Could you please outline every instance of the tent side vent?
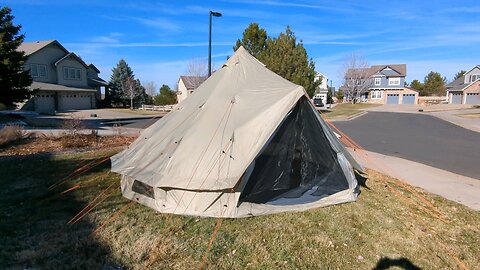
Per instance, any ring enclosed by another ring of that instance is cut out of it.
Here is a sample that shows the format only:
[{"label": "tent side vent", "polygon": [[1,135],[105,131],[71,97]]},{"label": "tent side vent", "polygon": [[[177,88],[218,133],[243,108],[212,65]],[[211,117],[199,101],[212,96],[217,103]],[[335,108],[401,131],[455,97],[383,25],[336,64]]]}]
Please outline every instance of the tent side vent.
[{"label": "tent side vent", "polygon": [[132,186],[132,191],[133,191],[137,193],[151,198],[154,199],[154,191],[153,187],[137,180],[135,180]]}]

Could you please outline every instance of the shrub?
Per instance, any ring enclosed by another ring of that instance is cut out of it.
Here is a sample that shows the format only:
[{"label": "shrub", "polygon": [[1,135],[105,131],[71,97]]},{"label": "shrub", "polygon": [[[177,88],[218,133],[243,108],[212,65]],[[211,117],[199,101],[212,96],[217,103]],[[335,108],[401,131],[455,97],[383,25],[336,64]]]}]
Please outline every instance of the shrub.
[{"label": "shrub", "polygon": [[72,119],[65,120],[61,127],[66,133],[66,135],[72,136],[76,136],[80,131],[85,130],[85,127],[83,123],[82,119],[78,118],[70,118]]},{"label": "shrub", "polygon": [[21,126],[11,125],[13,126],[6,126],[0,129],[0,146],[6,145],[7,144],[18,140],[27,137],[27,135]]}]

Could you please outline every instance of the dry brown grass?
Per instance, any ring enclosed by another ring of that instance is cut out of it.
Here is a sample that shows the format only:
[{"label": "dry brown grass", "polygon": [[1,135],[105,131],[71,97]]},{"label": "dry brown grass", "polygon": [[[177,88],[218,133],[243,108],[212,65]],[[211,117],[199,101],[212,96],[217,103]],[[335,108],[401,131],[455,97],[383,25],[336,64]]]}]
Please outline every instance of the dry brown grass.
[{"label": "dry brown grass", "polygon": [[10,126],[6,126],[0,129],[0,146],[4,146],[21,139],[28,137],[28,133],[24,131],[23,127],[22,127],[14,125]]},{"label": "dry brown grass", "polygon": [[129,144],[135,140],[135,137],[125,136],[98,136],[95,131],[89,134],[82,134],[55,136],[24,137],[17,141],[16,145],[7,145],[8,147],[0,148],[0,156],[18,155],[19,156],[36,154],[41,153],[59,152],[71,150],[92,149],[90,148],[102,149],[114,147],[125,146]]},{"label": "dry brown grass", "polygon": [[347,119],[355,116],[361,114],[363,109],[365,109],[380,106],[380,104],[358,103],[354,104],[348,103],[342,103],[340,104],[339,104],[329,111],[323,111],[321,112],[322,116],[326,118],[326,119],[335,120]]},{"label": "dry brown grass", "polygon": [[[110,168],[108,162],[77,177],[71,177],[52,193],[48,187],[87,162],[109,156],[112,152],[93,151],[88,153],[33,157],[26,157],[20,163],[15,159],[5,159],[0,167],[0,212],[5,214],[0,220],[0,260],[4,268],[23,269],[53,269],[57,268],[98,269],[144,269],[148,261],[152,269],[198,269],[203,260],[216,224],[217,219],[174,216],[159,214],[151,209],[135,203],[92,237],[91,233],[130,202],[121,196],[118,175],[108,172]],[[356,202],[311,210],[299,213],[286,213],[250,218],[224,220],[207,258],[207,269],[373,269],[412,269],[409,264],[425,269],[463,269],[480,269],[480,213],[376,172],[369,171],[368,188],[364,188]],[[74,226],[66,223],[113,182],[115,186],[108,198]],[[82,186],[64,195],[57,194],[78,185]]]},{"label": "dry brown grass", "polygon": [[470,113],[468,114],[457,114],[457,116],[465,118],[471,118],[475,119],[476,118],[480,118],[480,113]]}]

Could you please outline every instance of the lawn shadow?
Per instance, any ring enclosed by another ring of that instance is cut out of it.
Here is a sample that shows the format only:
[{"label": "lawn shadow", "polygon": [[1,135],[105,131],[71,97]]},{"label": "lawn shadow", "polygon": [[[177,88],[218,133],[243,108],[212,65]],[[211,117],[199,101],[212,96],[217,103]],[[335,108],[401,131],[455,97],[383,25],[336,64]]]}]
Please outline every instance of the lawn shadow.
[{"label": "lawn shadow", "polygon": [[355,178],[356,178],[359,185],[364,188],[371,189],[367,186],[368,174],[364,173],[361,173],[356,170],[354,170]]},{"label": "lawn shadow", "polygon": [[34,140],[33,136],[26,136],[26,137],[18,139],[15,140],[2,145],[0,145],[0,152],[9,148],[23,145],[27,144],[33,141],[35,141]]},{"label": "lawn shadow", "polygon": [[377,265],[372,269],[375,270],[383,270],[388,269],[392,267],[398,267],[407,270],[419,270],[423,269],[419,267],[414,264],[409,260],[405,258],[392,259],[388,257],[382,257],[377,263]]},{"label": "lawn shadow", "polygon": [[[89,162],[78,155],[59,158],[51,154],[43,154],[20,157],[2,158],[0,170],[0,186],[0,213],[2,217],[0,221],[0,259],[2,267],[17,269],[124,269],[111,255],[110,248],[91,236],[96,227],[88,218],[84,218],[76,224],[70,225],[66,223],[81,210],[88,202],[80,200],[79,196],[75,196],[75,192],[61,193],[74,185],[68,182],[51,191],[48,187],[65,177],[81,164]],[[101,192],[108,183],[99,183],[92,186],[92,191],[86,188],[81,192],[90,192],[95,195]],[[85,173],[86,175],[109,170],[109,162],[105,162],[93,170]]]}]

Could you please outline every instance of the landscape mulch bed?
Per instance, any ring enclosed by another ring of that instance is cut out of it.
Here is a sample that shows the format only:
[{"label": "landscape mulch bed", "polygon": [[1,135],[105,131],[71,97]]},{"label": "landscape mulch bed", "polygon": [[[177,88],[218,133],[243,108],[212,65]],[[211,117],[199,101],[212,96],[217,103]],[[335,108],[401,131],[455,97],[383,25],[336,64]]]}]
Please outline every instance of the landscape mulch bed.
[{"label": "landscape mulch bed", "polygon": [[0,147],[0,157],[5,156],[22,156],[42,153],[63,152],[71,150],[85,150],[111,148],[113,147],[126,146],[135,140],[136,137],[124,136],[100,136],[92,134],[76,134],[74,135],[52,136],[46,136],[30,137],[24,138]]}]

